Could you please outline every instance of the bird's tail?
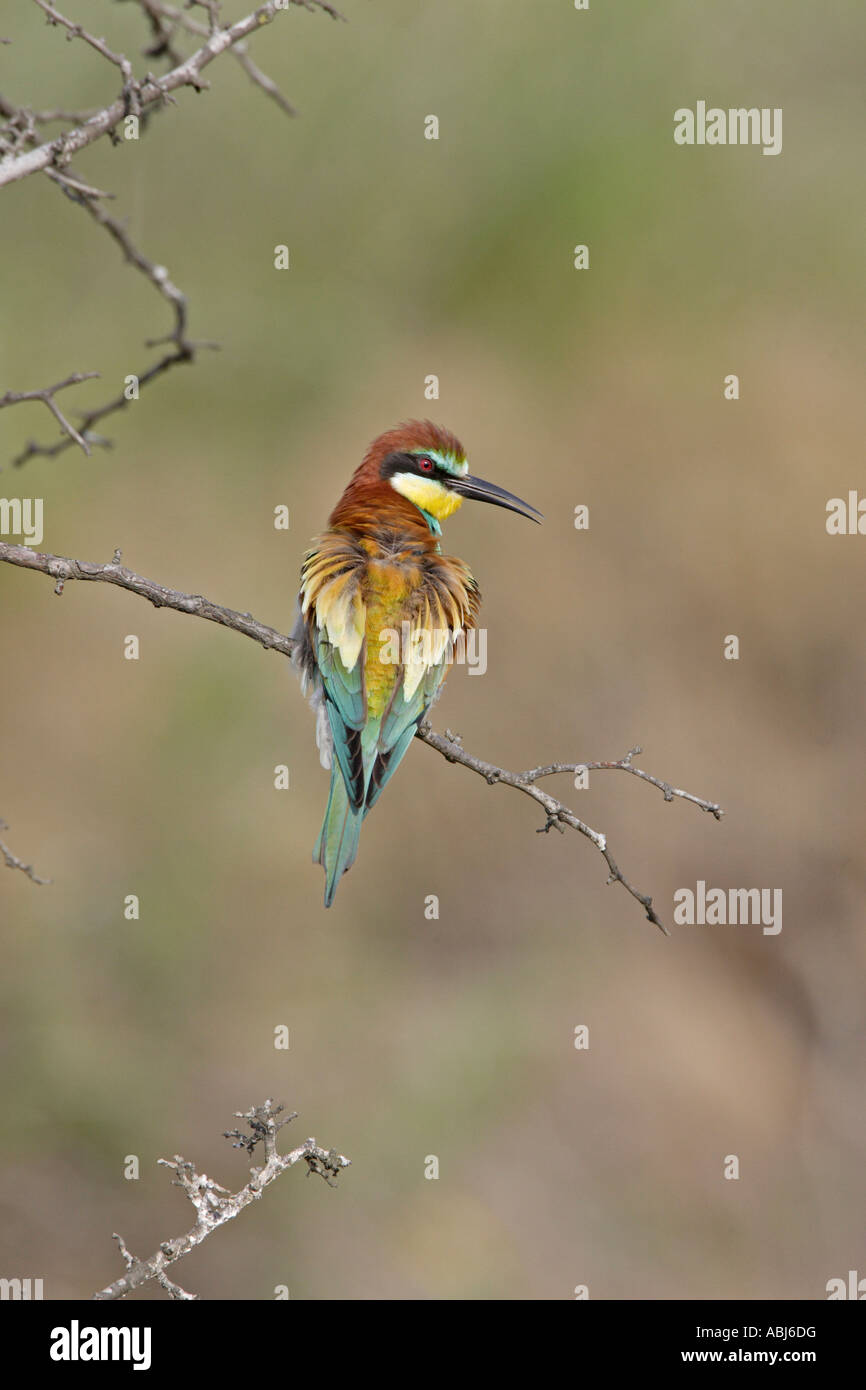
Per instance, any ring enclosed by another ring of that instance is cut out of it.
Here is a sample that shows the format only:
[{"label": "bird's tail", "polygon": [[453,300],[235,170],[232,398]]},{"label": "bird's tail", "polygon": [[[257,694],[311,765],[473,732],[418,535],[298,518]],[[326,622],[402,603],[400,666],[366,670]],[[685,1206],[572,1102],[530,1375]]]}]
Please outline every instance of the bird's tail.
[{"label": "bird's tail", "polygon": [[341,772],[335,758],[332,771],[329,797],[322,826],[313,853],[313,860],[323,866],[326,879],[324,903],[326,907],[331,906],[340,877],[353,865],[356,856],[364,810],[355,810],[350,804]]}]

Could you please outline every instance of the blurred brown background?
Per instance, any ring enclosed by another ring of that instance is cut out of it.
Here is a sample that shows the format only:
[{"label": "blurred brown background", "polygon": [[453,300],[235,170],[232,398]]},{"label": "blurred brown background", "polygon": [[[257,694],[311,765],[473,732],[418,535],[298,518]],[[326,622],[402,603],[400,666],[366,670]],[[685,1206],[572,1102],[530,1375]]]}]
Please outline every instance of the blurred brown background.
[{"label": "blurred brown background", "polygon": [[[599,5],[344,0],[348,25],[294,9],[258,37],[253,53],[303,112],[289,122],[228,58],[211,67],[209,93],[183,92],[136,146],[97,145],[75,162],[190,297],[191,334],[223,342],[106,424],[114,450],[6,466],[25,440],[55,433],[39,404],[0,414],[0,495],[45,498],[47,551],[105,561],[117,546],[133,570],[289,628],[300,560],[371,437],[401,418],[431,414],[464,439],[472,467],[545,511],[545,529],[470,503],[448,527],[445,544],[470,562],[485,594],[489,673],[454,671],[433,722],[460,731],[469,750],[513,769],[557,759],[614,758],[641,742],[643,767],[726,807],[722,823],[616,772],[547,785],[607,836],[621,866],[672,922],[674,890],[687,885],[782,888],[784,928],[681,926],[665,941],[578,836],[540,835],[533,805],[415,746],[364,829],[359,859],[326,915],[321,870],[309,860],[327,794],[308,711],[282,659],[233,634],[100,585],[70,585],[59,600],[43,576],[1,567],[0,804],[8,844],[54,882],[41,888],[0,867],[4,960],[0,1274],[44,1278],[46,1297],[86,1297],[122,1272],[111,1231],[143,1256],[190,1225],[191,1210],[155,1159],[180,1152],[235,1189],[248,1164],[220,1135],[234,1112],[275,1094],[300,1111],[295,1143],[310,1133],[354,1160],[335,1192],[294,1172],[177,1268],[178,1281],[207,1298],[260,1299],[287,1283],[293,1298],[569,1298],[584,1283],[593,1298],[824,1298],[827,1279],[866,1269],[863,1241],[863,538],[826,535],[825,501],[863,483],[862,7],[803,3]],[[46,385],[80,369],[104,374],[65,398],[67,408],[100,402],[150,359],[141,342],[166,330],[166,308],[81,211],[42,177],[3,190],[1,391]],[[22,105],[101,104],[115,94],[113,73],[19,5],[3,16],[2,91]],[[784,108],[784,150],[676,147],[672,112],[696,103]],[[69,0],[64,9],[131,54],[142,47],[142,21],[133,6]],[[275,764],[291,766],[291,791],[273,790]],[[723,376],[740,375],[741,400],[723,400]],[[572,269],[574,244],[590,245],[590,270]],[[291,271],[273,269],[275,244],[291,247]],[[123,920],[128,893],[141,895],[141,921]],[[140,1156],[141,1181],[123,1180],[125,1155]],[[292,508],[288,534],[271,525],[278,503]],[[721,658],[727,633],[741,638],[740,661]],[[590,506],[590,531],[573,530],[575,504]],[[273,1050],[275,1025],[290,1026],[291,1050]],[[139,635],[141,660],[123,660],[123,638]],[[575,1025],[590,1026],[590,1051],[574,1051]],[[723,1179],[725,1155],[739,1155],[740,1181]],[[423,399],[427,374],[440,375],[440,401]],[[429,113],[442,122],[438,143],[422,138]],[[440,1157],[440,1180],[424,1180],[426,1155]],[[439,921],[424,918],[429,893],[440,895]]]}]

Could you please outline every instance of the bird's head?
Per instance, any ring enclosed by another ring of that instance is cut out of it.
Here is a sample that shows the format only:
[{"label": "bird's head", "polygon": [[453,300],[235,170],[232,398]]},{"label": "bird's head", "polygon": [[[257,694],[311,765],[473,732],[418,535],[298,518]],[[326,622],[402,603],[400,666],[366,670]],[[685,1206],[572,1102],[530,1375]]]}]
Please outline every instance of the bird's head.
[{"label": "bird's head", "polygon": [[375,472],[378,479],[410,502],[435,523],[435,530],[462,505],[464,499],[479,500],[512,510],[539,523],[542,515],[524,501],[494,484],[470,474],[464,448],[454,435],[429,421],[411,421],[377,438],[363,463],[369,474]]}]

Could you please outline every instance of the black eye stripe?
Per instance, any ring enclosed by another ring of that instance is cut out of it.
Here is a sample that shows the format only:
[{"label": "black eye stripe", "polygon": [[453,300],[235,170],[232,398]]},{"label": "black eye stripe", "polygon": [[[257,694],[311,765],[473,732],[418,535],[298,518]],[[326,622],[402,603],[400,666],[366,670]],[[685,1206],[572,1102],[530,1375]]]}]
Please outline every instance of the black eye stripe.
[{"label": "black eye stripe", "polygon": [[395,451],[386,456],[383,461],[381,473],[382,478],[388,478],[397,473],[410,472],[426,478],[447,478],[447,471],[441,468],[435,459],[429,459],[433,466],[432,468],[421,468],[421,462],[428,459],[429,455],[416,455],[400,451]]}]

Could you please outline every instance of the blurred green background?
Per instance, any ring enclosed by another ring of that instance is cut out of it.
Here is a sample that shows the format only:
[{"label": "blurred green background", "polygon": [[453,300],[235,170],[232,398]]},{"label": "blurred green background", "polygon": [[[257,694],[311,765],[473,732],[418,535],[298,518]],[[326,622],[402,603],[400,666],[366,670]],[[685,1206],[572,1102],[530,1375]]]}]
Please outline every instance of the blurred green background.
[{"label": "blurred green background", "polygon": [[[301,557],[373,436],[403,418],[430,414],[464,439],[472,467],[544,510],[544,529],[472,504],[447,526],[446,546],[470,562],[484,592],[490,668],[482,679],[456,668],[433,715],[473,752],[508,767],[620,756],[640,742],[646,769],[725,805],[722,823],[615,772],[546,784],[607,836],[621,866],[671,922],[675,889],[690,885],[783,888],[784,928],[681,926],[665,941],[577,835],[539,835],[537,809],[416,745],[364,829],[359,859],[326,915],[321,870],[309,861],[327,793],[309,714],[283,659],[238,636],[101,585],[70,585],[59,600],[44,577],[1,566],[0,806],[10,847],[54,880],[44,888],[0,867],[3,1041],[0,1275],[44,1277],[46,1298],[85,1297],[121,1273],[112,1230],[142,1257],[190,1225],[191,1210],[155,1159],[181,1152],[232,1189],[245,1181],[247,1160],[220,1137],[234,1113],[275,1094],[301,1113],[283,1143],[312,1134],[354,1160],[335,1192],[295,1172],[176,1268],[179,1282],[205,1297],[355,1299],[568,1299],[584,1283],[593,1298],[824,1298],[826,1281],[863,1266],[863,696],[863,539],[825,534],[825,502],[863,484],[862,56],[866,17],[857,3],[617,4],[344,0],[347,25],[295,8],[256,37],[251,52],[301,110],[289,121],[228,57],[210,67],[208,93],[181,92],[136,144],[96,144],[74,163],[190,298],[190,334],[224,345],[165,378],[104,427],[115,448],[7,467],[27,438],[53,439],[56,426],[40,404],[0,412],[0,495],[45,498],[45,550],[129,567],[289,630]],[[41,176],[2,190],[0,391],[33,389],[85,369],[103,376],[65,395],[66,408],[100,403],[153,358],[142,342],[167,330],[167,308],[84,213]],[[2,18],[2,92],[16,104],[99,106],[117,91],[107,64],[20,4]],[[784,152],[675,146],[672,112],[696,103],[784,108]],[[69,0],[65,9],[150,69],[136,7]],[[723,377],[740,375],[741,400],[723,400]],[[572,269],[575,244],[590,245],[590,270]],[[291,790],[273,790],[277,763],[290,765]],[[740,636],[741,660],[722,660],[728,633]],[[141,896],[141,921],[123,920],[129,893]],[[271,524],[279,503],[292,509],[288,534]],[[140,1182],[122,1177],[127,1154],[141,1158]],[[142,659],[123,660],[123,637],[135,633]],[[290,246],[291,270],[274,270],[276,244]],[[590,530],[573,529],[576,504],[590,506]],[[276,1025],[290,1027],[290,1051],[273,1049]],[[423,139],[426,115],[440,117],[439,142]],[[741,1179],[723,1179],[727,1154],[739,1155]],[[576,1025],[589,1025],[590,1050],[574,1050]],[[440,919],[425,920],[425,895],[440,896]],[[429,373],[440,376],[440,400],[423,398]]]}]

